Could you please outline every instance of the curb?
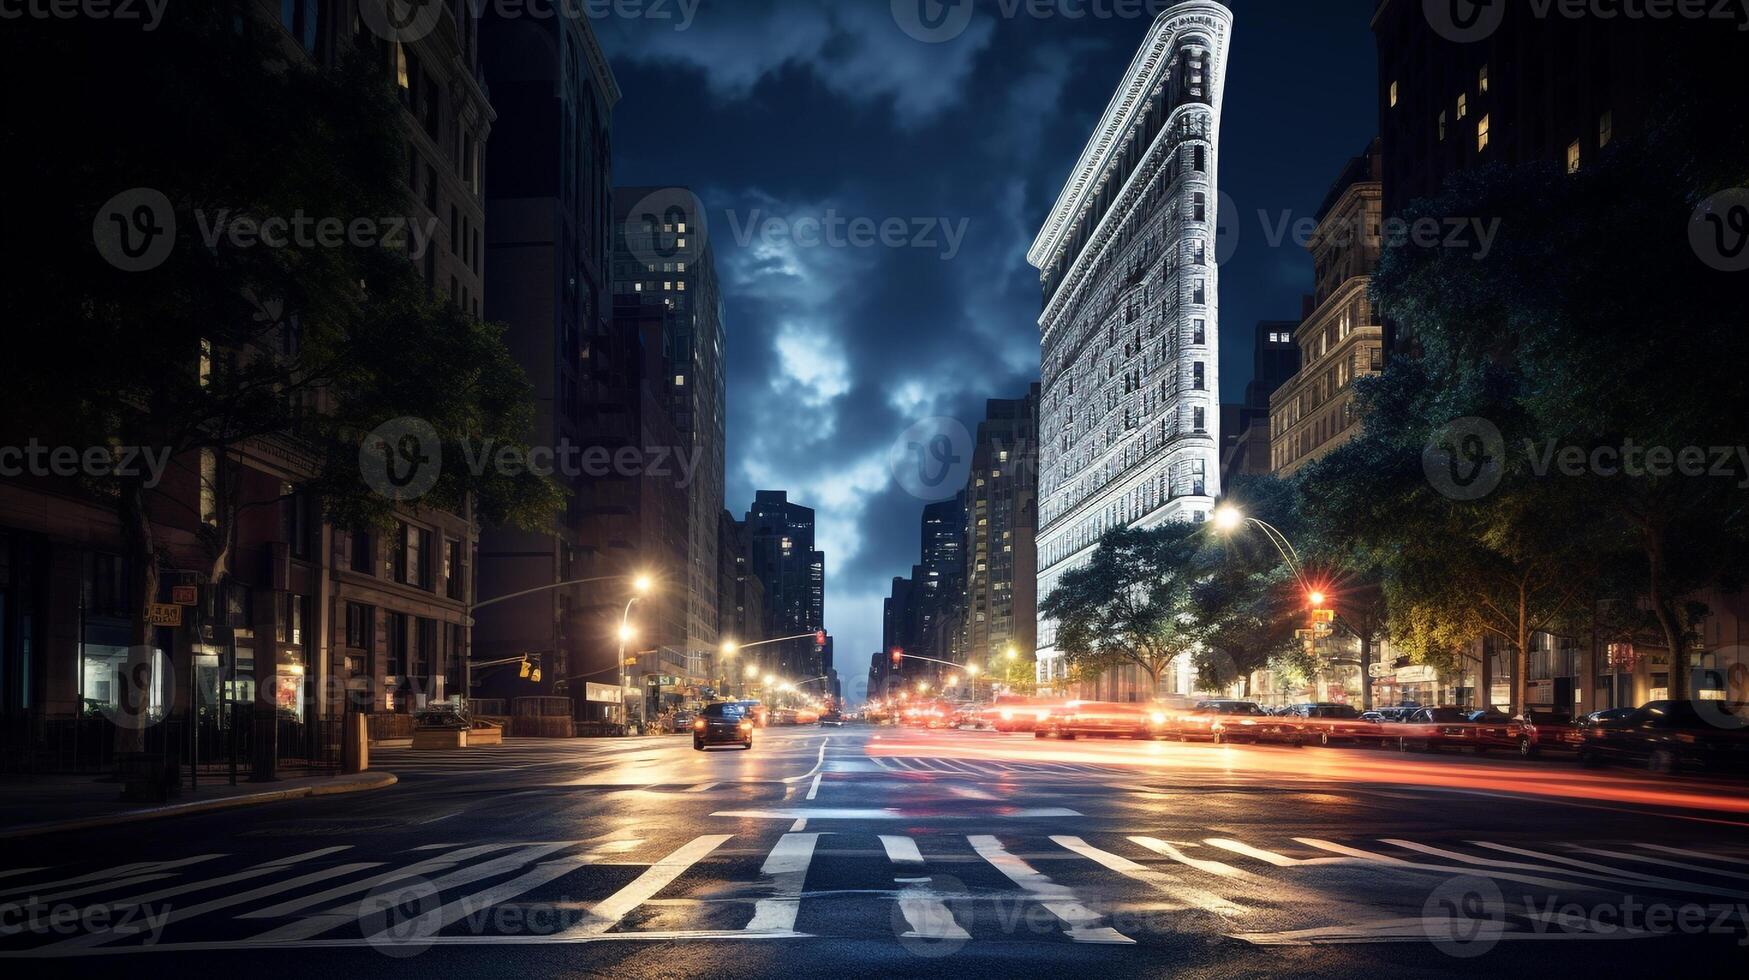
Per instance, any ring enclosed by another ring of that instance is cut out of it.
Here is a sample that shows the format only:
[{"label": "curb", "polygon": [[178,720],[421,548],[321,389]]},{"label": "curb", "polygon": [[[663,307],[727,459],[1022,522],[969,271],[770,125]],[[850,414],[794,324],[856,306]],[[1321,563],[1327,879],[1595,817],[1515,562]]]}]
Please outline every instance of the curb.
[{"label": "curb", "polygon": [[329,782],[137,809],[72,820],[36,823],[0,829],[0,839],[14,839],[209,812],[232,808],[308,797],[334,795],[387,788],[397,783],[397,777],[391,773],[380,773],[364,779],[336,780]]}]

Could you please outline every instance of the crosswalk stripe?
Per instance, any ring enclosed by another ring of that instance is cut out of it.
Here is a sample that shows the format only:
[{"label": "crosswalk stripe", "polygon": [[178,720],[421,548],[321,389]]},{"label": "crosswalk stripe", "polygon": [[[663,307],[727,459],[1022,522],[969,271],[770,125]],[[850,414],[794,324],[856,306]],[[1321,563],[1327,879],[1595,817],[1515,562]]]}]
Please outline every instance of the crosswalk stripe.
[{"label": "crosswalk stripe", "polygon": [[45,905],[115,888],[123,888],[176,877],[169,873],[141,875],[112,882],[105,881],[85,885],[81,887],[44,895],[39,895],[33,892],[26,896],[32,904]]},{"label": "crosswalk stripe", "polygon": [[775,897],[757,900],[752,920],[743,929],[748,932],[793,932],[800,905],[800,897],[807,871],[816,847],[820,833],[786,833],[773,848],[761,869],[761,874],[771,880]]},{"label": "crosswalk stripe", "polygon": [[494,851],[507,849],[516,845],[510,842],[463,848],[401,868],[310,895],[298,897],[279,904],[239,915],[238,919],[279,918],[352,894],[365,893],[381,885],[405,878],[447,870],[464,860]]},{"label": "crosswalk stripe", "polygon": [[1475,867],[1428,864],[1408,861],[1386,855],[1382,855],[1314,838],[1295,837],[1296,841],[1310,846],[1340,854],[1363,862],[1413,871],[1430,871],[1449,874],[1470,874],[1557,889],[1599,890],[1600,886],[1499,870],[1477,870],[1511,863],[1479,858],[1466,859],[1454,853],[1455,857]]},{"label": "crosswalk stripe", "polygon": [[[910,929],[903,937],[939,940],[965,940],[971,937],[957,922],[952,912],[944,903],[940,894],[928,886],[930,879],[899,879],[906,884],[898,899],[898,905]],[[879,835],[890,862],[905,867],[921,866],[924,862],[914,838],[900,835]]]},{"label": "crosswalk stripe", "polygon": [[1131,836],[1129,840],[1143,847],[1186,865],[1196,870],[1215,875],[1254,882],[1265,881],[1263,877],[1222,862],[1191,857],[1185,854],[1174,844],[1153,837],[1141,836]]},{"label": "crosswalk stripe", "polygon": [[293,865],[350,849],[352,845],[340,845],[267,861],[228,875],[185,883],[156,891],[115,900],[105,903],[112,908],[137,906],[193,892],[203,891],[279,872]]},{"label": "crosswalk stripe", "polygon": [[590,909],[588,919],[561,934],[567,936],[599,935],[606,932],[637,907],[652,897],[703,858],[732,838],[731,833],[697,837],[652,865],[633,881]]},{"label": "crosswalk stripe", "polygon": [[22,874],[27,874],[47,870],[47,867],[27,867],[0,871],[0,878],[10,877]]},{"label": "crosswalk stripe", "polygon": [[1261,861],[1280,868],[1316,865],[1327,865],[1341,863],[1340,858],[1295,858],[1258,848],[1240,841],[1222,838],[1211,838],[1203,840],[1206,844]]},{"label": "crosswalk stripe", "polygon": [[894,768],[885,761],[880,756],[870,756],[870,759],[881,769],[890,771]]},{"label": "crosswalk stripe", "polygon": [[[359,862],[336,866],[284,881],[189,906],[177,907],[161,920],[166,925],[206,913],[242,904],[321,881],[381,866],[382,862]],[[106,929],[81,935],[57,944],[53,948],[96,946],[135,935],[131,932],[121,933]]]},{"label": "crosswalk stripe", "polygon": [[1703,873],[1716,876],[1749,881],[1749,873],[1738,872],[1711,868],[1689,863],[1631,854],[1627,852],[1587,847],[1575,846],[1575,850],[1600,856],[1635,862],[1675,868]]},{"label": "crosswalk stripe", "polygon": [[1666,877],[1620,870],[1592,862],[1546,854],[1506,845],[1480,841],[1471,841],[1475,845],[1507,853],[1550,861],[1588,871],[1591,876],[1628,884],[1639,882],[1679,887],[1693,892],[1737,899],[1749,898],[1749,894],[1742,891],[1683,881]]},{"label": "crosswalk stripe", "polygon": [[82,875],[53,881],[11,886],[0,892],[0,896],[14,895],[39,889],[81,884],[96,881],[102,881],[150,873],[170,871],[226,856],[222,854],[213,853],[172,861],[158,861],[136,862]]},{"label": "crosswalk stripe", "polygon": [[699,793],[706,792],[720,784],[716,782],[708,782],[695,785],[689,788],[686,792],[693,793]]},{"label": "crosswalk stripe", "polygon": [[1205,890],[1180,882],[1168,874],[1146,867],[1128,859],[1092,846],[1079,837],[1059,835],[1050,837],[1053,842],[1106,868],[1148,885],[1157,891],[1187,905],[1226,916],[1243,915],[1248,909]]},{"label": "crosswalk stripe", "polygon": [[814,777],[809,789],[806,795],[805,799],[810,801],[815,799],[821,784],[823,773],[817,773]]},{"label": "crosswalk stripe", "polygon": [[1749,865],[1749,860],[1723,855],[1711,854],[1680,848],[1644,843],[1638,843],[1638,847],[1685,857],[1704,859],[1739,865]]},{"label": "crosswalk stripe", "polygon": [[[603,855],[590,852],[568,855],[539,864],[515,878],[469,894],[443,904],[420,918],[419,930],[422,935],[429,936],[463,918],[505,902],[572,872],[579,867],[599,861]],[[389,936],[398,928],[399,924],[389,923],[368,939]]]},{"label": "crosswalk stripe", "polygon": [[[431,882],[429,888],[438,892],[511,871],[570,846],[575,842],[554,842],[524,847],[513,853],[452,872]],[[257,942],[290,941],[310,938],[358,920],[360,910],[357,905],[343,904],[253,937]]]},{"label": "crosswalk stripe", "polygon": [[1020,858],[1008,852],[996,837],[988,835],[973,835],[966,838],[976,852],[1006,877],[1034,897],[1043,906],[1067,926],[1067,934],[1077,942],[1130,944],[1135,941],[1107,926],[1099,925],[1103,918],[1074,899],[1072,891],[1039,872]]}]

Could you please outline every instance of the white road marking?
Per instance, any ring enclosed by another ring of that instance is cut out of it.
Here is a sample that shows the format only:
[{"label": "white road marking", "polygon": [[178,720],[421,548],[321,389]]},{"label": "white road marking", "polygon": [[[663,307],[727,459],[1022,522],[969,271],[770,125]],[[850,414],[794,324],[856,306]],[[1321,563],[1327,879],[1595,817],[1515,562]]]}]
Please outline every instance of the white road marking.
[{"label": "white road marking", "polygon": [[448,870],[463,861],[484,854],[517,846],[513,841],[464,848],[358,881],[334,887],[325,891],[292,899],[269,907],[244,913],[235,918],[242,919],[279,918],[352,894],[366,893],[380,886],[399,880]]},{"label": "white road marking", "polygon": [[761,869],[761,874],[770,879],[775,897],[757,900],[752,920],[743,928],[749,932],[792,932],[799,912],[801,891],[819,837],[819,833],[787,833],[775,845]]},{"label": "white road marking", "polygon": [[719,784],[716,782],[708,782],[695,785],[689,788],[686,792],[693,793],[699,793],[708,791]]},{"label": "white road marking", "polygon": [[807,818],[798,818],[792,825],[790,829],[791,832],[799,832],[805,830],[807,823]]},{"label": "white road marking", "polygon": [[636,879],[590,909],[588,920],[557,935],[566,938],[582,938],[602,935],[615,926],[619,921],[733,836],[729,834],[699,836],[649,867]]},{"label": "white road marking", "polygon": [[1218,861],[1189,857],[1172,843],[1146,836],[1131,836],[1129,839],[1136,844],[1179,862],[1199,871],[1220,876],[1253,882],[1267,881],[1264,877]]},{"label": "white road marking", "polygon": [[[166,925],[206,913],[246,903],[329,879],[381,866],[382,862],[359,862],[335,866],[298,877],[189,906],[178,906],[160,921]],[[119,932],[107,929],[77,936],[54,945],[58,947],[84,947],[95,946],[138,935],[135,931]]]},{"label": "white road marking", "polygon": [[823,775],[823,773],[817,773],[814,777],[809,789],[806,795],[805,799],[810,801],[815,799],[819,789]]},{"label": "white road marking", "polygon": [[1055,882],[1006,850],[996,837],[988,835],[972,835],[967,838],[974,850],[1006,877],[1036,898],[1043,906],[1067,926],[1067,934],[1077,942],[1131,944],[1134,940],[1109,927],[1100,925],[1102,917],[1075,900],[1072,890]]},{"label": "white road marking", "polygon": [[[527,864],[570,846],[575,842],[553,842],[524,847],[513,853],[454,871],[429,883],[430,889],[439,892],[518,869]],[[348,902],[253,937],[252,941],[265,942],[293,941],[306,939],[359,920],[359,906]]]},{"label": "white road marking", "polygon": [[[906,820],[919,818],[917,814],[897,808],[872,809],[860,808],[817,808],[802,808],[755,809],[715,811],[710,816],[746,819],[776,819],[791,820],[803,817],[814,819],[878,820]],[[1002,812],[933,814],[930,819],[977,819],[1075,817],[1084,815],[1077,811],[1065,808],[1028,808]]]},{"label": "white road marking", "polygon": [[786,783],[794,783],[808,778],[820,770],[823,764],[830,736],[822,738],[816,762],[810,770],[798,776],[786,777],[780,781]]},{"label": "white road marking", "polygon": [[[940,894],[926,886],[932,882],[931,877],[895,878],[896,882],[906,885],[896,901],[910,928],[903,938],[966,940],[971,937],[957,922],[952,912],[944,903]],[[878,835],[891,863],[905,867],[922,866],[923,858],[914,838],[900,835]]]},{"label": "white road marking", "polygon": [[1601,886],[1496,870],[1476,870],[1505,862],[1493,862],[1486,859],[1475,859],[1465,862],[1474,867],[1418,863],[1365,851],[1314,838],[1297,837],[1293,839],[1307,845],[1347,856],[1363,862],[1413,871],[1430,871],[1444,873],[1472,874],[1556,889],[1601,890]]},{"label": "white road marking", "polygon": [[1626,852],[1586,847],[1573,847],[1577,851],[1611,858],[1705,873],[1710,875],[1742,880],[1749,880],[1749,873],[1722,870],[1689,863],[1632,854]]},{"label": "white road marking", "polygon": [[895,768],[890,765],[880,757],[876,756],[871,756],[870,759],[878,766],[883,769],[891,771]]},{"label": "white road marking", "polygon": [[113,882],[100,882],[86,885],[82,887],[45,895],[33,893],[20,897],[28,899],[30,904],[45,905],[113,888],[122,888],[175,877],[172,873],[142,875]]},{"label": "white road marking", "polygon": [[1301,866],[1338,864],[1344,861],[1339,858],[1294,858],[1258,848],[1236,840],[1220,838],[1205,839],[1204,843],[1270,864],[1276,867],[1285,868]]},{"label": "white road marking", "polygon": [[[568,855],[538,865],[515,878],[453,900],[419,917],[420,931],[435,932],[465,917],[495,906],[574,871],[578,867],[598,862],[603,855],[591,852]],[[404,923],[390,922],[373,935],[379,939],[406,927]]]},{"label": "white road marking", "polygon": [[914,839],[908,836],[898,835],[878,835],[889,860],[896,864],[922,864],[924,860]]},{"label": "white road marking", "polygon": [[[1545,854],[1530,850],[1482,841],[1471,841],[1475,845],[1493,850],[1549,861],[1585,870],[1588,877],[1595,877],[1624,884],[1643,883],[1675,887],[1697,893],[1737,899],[1749,898],[1749,894],[1741,891],[1618,869],[1591,862]],[[1554,871],[1565,869],[1542,869]]]},{"label": "white road marking", "polygon": [[1226,916],[1238,916],[1248,912],[1246,908],[1205,890],[1181,882],[1169,875],[1146,867],[1121,856],[1092,846],[1079,837],[1062,835],[1051,836],[1053,842],[1112,871],[1148,885],[1157,891],[1187,905]]},{"label": "white road marking", "polygon": [[281,871],[292,865],[349,849],[350,844],[323,848],[302,854],[271,860],[228,875],[200,880],[108,902],[110,908],[137,906],[193,892],[203,891]]},{"label": "white road marking", "polygon": [[40,889],[74,885],[173,870],[226,856],[222,854],[213,853],[172,861],[157,861],[139,862],[121,865],[100,871],[53,881],[11,886],[0,891],[0,895],[12,895],[24,892],[34,892]]},{"label": "white road marking", "polygon": [[1724,855],[1712,854],[1679,848],[1652,844],[1640,843],[1639,847],[1680,856],[1704,859],[1740,865],[1749,865],[1749,860],[1732,857]]}]

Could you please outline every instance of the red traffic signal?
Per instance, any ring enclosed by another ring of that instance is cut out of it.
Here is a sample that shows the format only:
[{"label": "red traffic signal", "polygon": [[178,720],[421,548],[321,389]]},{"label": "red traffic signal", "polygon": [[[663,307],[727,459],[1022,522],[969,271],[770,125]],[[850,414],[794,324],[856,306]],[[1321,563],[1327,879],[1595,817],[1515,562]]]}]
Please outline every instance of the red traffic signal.
[{"label": "red traffic signal", "polygon": [[1308,599],[1312,608],[1321,608],[1325,603],[1326,597],[1323,592],[1314,590],[1308,593]]},{"label": "red traffic signal", "polygon": [[901,666],[903,657],[902,649],[895,647],[891,654],[893,667],[897,668]]},{"label": "red traffic signal", "polygon": [[823,629],[816,631],[815,638],[817,647],[823,648],[826,645],[827,637],[826,633]]}]

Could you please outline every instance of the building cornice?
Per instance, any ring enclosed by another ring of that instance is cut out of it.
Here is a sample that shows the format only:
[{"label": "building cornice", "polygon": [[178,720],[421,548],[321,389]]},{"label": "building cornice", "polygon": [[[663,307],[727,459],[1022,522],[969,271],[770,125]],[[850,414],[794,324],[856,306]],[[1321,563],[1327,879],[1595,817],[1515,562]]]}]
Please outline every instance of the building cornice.
[{"label": "building cornice", "polygon": [[1104,180],[1114,157],[1134,138],[1133,123],[1148,104],[1160,73],[1175,51],[1175,39],[1188,28],[1202,28],[1212,35],[1208,40],[1215,51],[1210,81],[1211,103],[1217,113],[1224,85],[1225,52],[1232,21],[1231,11],[1213,0],[1190,0],[1163,11],[1154,21],[1148,38],[1142,43],[1027,254],[1028,263],[1042,270],[1057,251]]}]

